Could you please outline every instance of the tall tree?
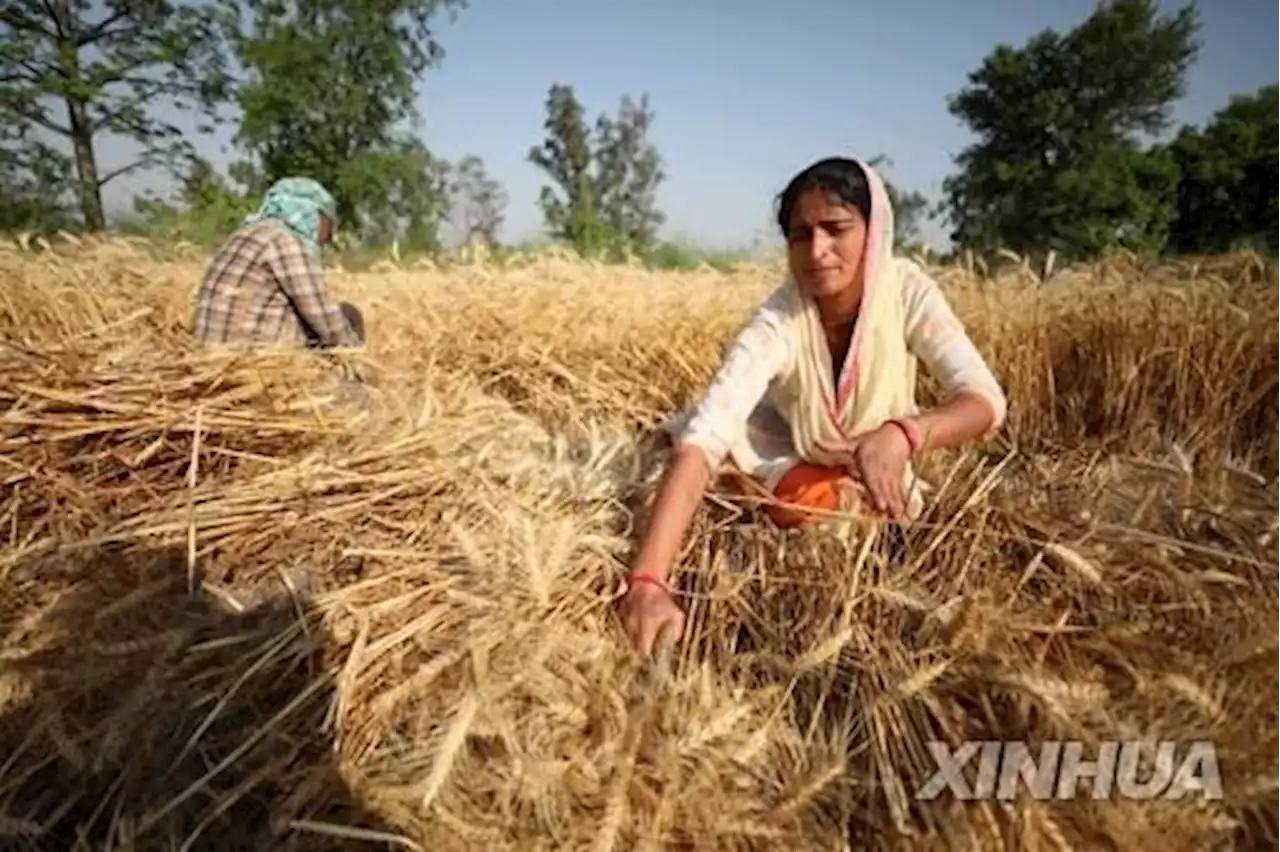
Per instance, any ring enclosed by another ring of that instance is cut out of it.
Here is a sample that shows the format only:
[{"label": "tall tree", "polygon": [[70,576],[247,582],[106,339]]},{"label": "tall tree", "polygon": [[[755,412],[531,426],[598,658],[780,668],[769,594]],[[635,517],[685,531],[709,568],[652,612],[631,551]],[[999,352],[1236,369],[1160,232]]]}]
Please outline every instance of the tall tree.
[{"label": "tall tree", "polygon": [[1171,105],[1184,93],[1186,72],[1196,54],[1197,14],[1192,6],[1162,18],[1154,0],[1108,0],[1067,34],[1043,31],[1020,48],[999,45],[969,77],[969,85],[948,101],[951,113],[965,122],[979,139],[956,158],[960,170],[943,184],[956,243],[983,251],[1003,247],[1023,252],[1053,249],[1067,255],[1093,255],[1112,247],[1157,248],[1164,242],[1173,214],[1177,170],[1172,158],[1163,152],[1148,153],[1141,148],[1140,137],[1157,135],[1168,127]]},{"label": "tall tree", "polygon": [[584,251],[596,248],[603,240],[603,228],[599,212],[593,168],[592,142],[584,111],[572,86],[557,83],[551,86],[546,102],[545,137],[541,145],[530,149],[528,156],[529,161],[543,170],[559,189],[561,196],[550,186],[543,186],[540,192],[539,203],[551,235]]},{"label": "tall tree", "polygon": [[893,165],[892,160],[881,153],[870,159],[867,163],[881,175],[894,213],[894,241],[897,246],[907,248],[919,245],[923,237],[923,224],[930,216],[928,201],[924,195],[914,190],[903,190],[883,175]]},{"label": "tall tree", "polygon": [[68,158],[46,145],[33,145],[22,128],[0,126],[0,232],[22,230],[46,233],[70,227],[75,216],[70,198],[71,182],[67,180],[69,165]]},{"label": "tall tree", "polygon": [[[105,224],[101,189],[113,180],[143,167],[179,165],[194,149],[178,127],[157,117],[156,108],[165,103],[177,108],[199,107],[211,118],[227,94],[229,80],[215,7],[159,0],[108,0],[95,4],[82,0],[0,0],[0,126],[21,130],[21,144],[7,148],[10,171],[39,175],[61,159],[64,173],[70,172],[64,151],[69,150],[75,167],[74,188],[86,229],[99,231]],[[97,144],[104,134],[132,140],[141,150],[137,159],[103,173],[98,162]]]},{"label": "tall tree", "polygon": [[397,236],[432,243],[443,211],[443,167],[414,135],[420,117],[414,105],[416,78],[443,59],[443,51],[430,26],[439,12],[464,9],[466,0],[382,0],[378,3],[356,3],[343,0],[226,0],[242,12],[234,37],[237,53],[249,76],[236,95],[244,115],[237,138],[266,183],[291,174],[306,174],[322,182],[338,196],[340,218],[374,239]]},{"label": "tall tree", "polygon": [[557,83],[550,88],[546,104],[545,137],[541,145],[531,148],[527,158],[550,178],[554,185],[541,188],[540,203],[548,229],[555,238],[566,241],[583,253],[625,249],[643,253],[653,248],[657,230],[666,218],[656,207],[656,189],[665,177],[660,156],[647,137],[654,115],[645,95],[637,105],[630,97],[623,97],[617,116],[600,115],[591,134],[583,108],[571,86]]},{"label": "tall tree", "polygon": [[449,164],[433,155],[420,139],[397,135],[390,136],[380,148],[362,153],[343,167],[336,180],[336,192],[351,211],[348,215],[361,239],[372,244],[384,244],[397,240],[408,246],[430,251],[439,247],[439,231],[449,212],[447,189]]},{"label": "tall tree", "polygon": [[654,113],[645,94],[637,105],[628,95],[623,97],[616,118],[603,115],[596,122],[596,180],[600,211],[607,227],[627,247],[643,255],[654,247],[658,230],[665,221],[665,215],[657,208],[656,191],[665,176],[660,155],[647,138],[654,119]]},{"label": "tall tree", "polygon": [[508,199],[502,184],[487,174],[483,160],[476,156],[470,155],[463,158],[452,171],[450,181],[450,202],[451,210],[465,242],[482,242],[488,245],[496,244]]},{"label": "tall tree", "polygon": [[1176,251],[1191,253],[1225,252],[1240,242],[1276,250],[1280,220],[1277,215],[1278,157],[1278,97],[1280,91],[1274,83],[1250,95],[1233,97],[1227,106],[1215,113],[1203,130],[1185,126],[1168,148],[1179,167],[1176,220],[1173,225],[1171,244]]}]

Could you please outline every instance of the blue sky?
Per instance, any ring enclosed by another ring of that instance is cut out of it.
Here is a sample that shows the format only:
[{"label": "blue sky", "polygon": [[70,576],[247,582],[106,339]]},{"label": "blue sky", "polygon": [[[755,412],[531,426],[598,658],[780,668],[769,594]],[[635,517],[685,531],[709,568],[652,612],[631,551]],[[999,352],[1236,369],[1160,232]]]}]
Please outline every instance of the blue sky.
[{"label": "blue sky", "polygon": [[[905,0],[873,4],[856,0],[547,0],[472,0],[472,6],[436,27],[447,56],[421,81],[419,102],[427,145],[439,156],[455,161],[468,154],[479,155],[510,195],[502,238],[514,241],[538,235],[542,227],[536,201],[543,175],[525,159],[528,149],[541,139],[546,91],[555,81],[574,85],[592,121],[602,111],[614,113],[623,94],[649,94],[656,118],[651,137],[663,156],[668,177],[659,190],[659,204],[669,218],[663,234],[709,246],[738,247],[760,238],[773,243],[772,199],[791,174],[816,158],[834,153],[886,154],[894,161],[888,178],[936,199],[955,155],[971,140],[964,128],[946,112],[946,101],[998,42],[1019,45],[1042,28],[1067,29],[1089,15],[1094,0]],[[1277,80],[1277,4],[1272,0],[1202,0],[1201,54],[1189,77],[1189,93],[1174,112],[1179,122],[1201,123],[1231,96]],[[164,186],[163,178],[149,176],[108,188],[108,205],[117,209],[136,188]],[[100,149],[105,168],[121,161],[126,149],[109,141]],[[203,152],[220,165],[230,159],[217,140],[202,140]],[[931,226],[930,240],[944,245],[943,228]]]}]

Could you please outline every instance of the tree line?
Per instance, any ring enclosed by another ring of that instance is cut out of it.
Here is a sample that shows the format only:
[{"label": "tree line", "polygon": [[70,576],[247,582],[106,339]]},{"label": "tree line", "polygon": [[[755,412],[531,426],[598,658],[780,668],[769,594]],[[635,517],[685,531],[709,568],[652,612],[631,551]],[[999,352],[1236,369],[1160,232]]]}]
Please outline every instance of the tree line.
[{"label": "tree line", "polygon": [[[475,155],[449,164],[429,151],[415,101],[416,83],[445,58],[433,22],[465,11],[466,0],[217,0],[196,4],[159,0],[109,0],[95,5],[69,0],[0,0],[0,230],[101,230],[107,226],[102,189],[143,169],[162,168],[179,179],[172,198],[136,198],[134,218],[149,228],[212,241],[231,230],[269,183],[288,174],[307,174],[327,184],[339,199],[343,230],[364,242],[437,249],[447,222],[466,239],[497,243],[508,197]],[[1044,30],[1019,47],[998,44],[946,104],[976,138],[957,158],[938,205],[891,183],[900,242],[917,243],[926,220],[943,219],[957,247],[983,253],[1003,249],[1086,258],[1120,247],[1142,252],[1208,253],[1244,246],[1277,250],[1277,86],[1235,96],[1201,127],[1172,128],[1171,114],[1198,53],[1199,18],[1193,6],[1162,15],[1154,0],[1110,0],[1069,31]],[[571,84],[555,82],[547,93],[542,140],[528,150],[527,160],[547,178],[539,202],[548,235],[590,255],[652,254],[664,219],[656,194],[668,174],[650,135],[656,116],[648,97],[622,96],[617,112],[590,121]],[[173,121],[180,112],[198,117],[197,137],[229,125],[237,157],[222,175]],[[135,159],[104,172],[97,154],[108,135],[130,141],[138,152]]]}]

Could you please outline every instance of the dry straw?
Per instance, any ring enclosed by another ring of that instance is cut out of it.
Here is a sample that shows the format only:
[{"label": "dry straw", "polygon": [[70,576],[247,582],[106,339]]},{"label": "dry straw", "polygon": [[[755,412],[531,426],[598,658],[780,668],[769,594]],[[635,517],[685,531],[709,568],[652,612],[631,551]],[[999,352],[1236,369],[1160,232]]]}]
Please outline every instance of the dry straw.
[{"label": "dry straw", "polygon": [[[841,849],[848,848],[1203,849],[1275,845],[1277,640],[1277,316],[1275,271],[1249,256],[1142,270],[1132,259],[1063,272],[1012,263],[979,281],[962,267],[935,269],[1013,401],[1009,427],[987,446],[931,460],[931,512],[910,530],[849,538],[821,530],[780,534],[727,491],[707,499],[682,558],[678,579],[691,619],[667,682],[653,685],[622,639],[612,608],[661,461],[652,426],[694,397],[735,328],[776,280],[777,268],[675,274],[583,265],[558,257],[335,274],[334,291],[364,307],[373,339],[364,359],[379,382],[372,412],[343,405],[327,366],[304,356],[199,354],[186,341],[196,259],[115,242],[0,249],[0,633],[0,834],[6,847],[42,849]],[[1223,803],[915,803],[911,791],[934,771],[926,740],[1127,737],[1216,740],[1227,794]]]}]

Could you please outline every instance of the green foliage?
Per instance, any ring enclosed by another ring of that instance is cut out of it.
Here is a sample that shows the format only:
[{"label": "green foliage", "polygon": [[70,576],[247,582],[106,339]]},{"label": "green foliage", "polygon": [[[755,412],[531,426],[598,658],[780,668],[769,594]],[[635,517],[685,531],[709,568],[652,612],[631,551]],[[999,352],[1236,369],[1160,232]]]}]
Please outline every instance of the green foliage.
[{"label": "green foliage", "polygon": [[129,230],[212,246],[219,243],[242,223],[243,218],[257,206],[254,199],[234,190],[205,159],[194,158],[171,202],[148,197],[136,198],[134,202],[135,219],[128,226]]},{"label": "green foliage", "polygon": [[449,206],[465,242],[481,242],[492,247],[496,244],[503,221],[505,207],[508,201],[506,193],[501,184],[487,175],[483,159],[473,155],[468,155],[460,160],[452,170],[449,179]]},{"label": "green foliage", "polygon": [[547,117],[544,125],[547,135],[540,148],[530,149],[528,160],[547,173],[564,194],[562,199],[550,185],[541,189],[539,203],[544,215],[548,229],[555,238],[563,240],[584,253],[596,248],[603,237],[596,206],[597,200],[592,172],[593,153],[584,111],[571,86],[555,84],[550,89],[546,103]]},{"label": "green foliage", "polygon": [[644,254],[653,247],[658,230],[665,220],[664,214],[657,209],[656,190],[665,176],[660,155],[647,138],[655,116],[645,94],[637,105],[628,95],[622,98],[617,118],[600,115],[596,128],[596,188],[599,200],[599,212],[609,232],[630,250]]},{"label": "green foliage", "polygon": [[30,231],[47,234],[62,229],[71,230],[74,226],[75,215],[70,195],[71,185],[67,178],[70,168],[69,160],[58,151],[30,139],[24,127],[0,126],[0,231]]},{"label": "green foliage", "polygon": [[969,78],[969,85],[949,101],[949,107],[979,138],[956,159],[960,170],[943,184],[956,243],[983,252],[1005,247],[1024,254],[1053,249],[1066,257],[1091,257],[1113,248],[1160,249],[1174,216],[1177,170],[1169,156],[1141,149],[1139,134],[1154,135],[1166,128],[1172,103],[1184,93],[1184,76],[1198,49],[1193,39],[1198,26],[1194,7],[1160,18],[1155,0],[1115,0],[1100,4],[1087,19],[1069,33],[1041,32],[1020,49],[1001,44]]},{"label": "green foliage", "polygon": [[646,95],[638,104],[624,96],[616,119],[601,114],[596,123],[594,138],[585,120],[585,112],[571,86],[556,83],[550,88],[546,104],[545,137],[541,145],[530,150],[527,159],[546,173],[555,185],[542,187],[539,203],[551,236],[571,245],[584,256],[620,257],[629,253],[643,255],[653,248],[657,232],[666,217],[656,207],[656,189],[665,177],[659,153],[646,138],[654,117]]},{"label": "green foliage", "polygon": [[430,22],[439,11],[463,9],[466,0],[393,0],[353,2],[346,0],[225,0],[242,13],[231,35],[236,51],[250,78],[236,92],[243,115],[236,141],[249,153],[265,184],[289,175],[306,175],[321,181],[338,196],[340,220],[366,240],[398,238],[426,247],[436,245],[438,226],[446,214],[446,170],[417,137],[404,131],[418,119],[414,104],[416,78],[443,58],[443,50],[432,34]]},{"label": "green foliage", "polygon": [[[157,0],[107,0],[99,4],[66,0],[3,0],[0,4],[0,126],[7,129],[0,139],[5,151],[0,177],[5,189],[14,188],[35,222],[46,221],[60,206],[45,204],[39,193],[51,191],[56,197],[75,190],[85,228],[99,231],[105,224],[100,190],[109,182],[139,169],[160,165],[173,167],[195,151],[178,127],[155,118],[153,107],[164,101],[182,108],[199,105],[211,119],[230,82],[217,29],[219,17],[215,7]],[[136,142],[141,151],[137,159],[103,174],[96,159],[96,143],[104,133]],[[35,130],[66,143],[73,157],[31,134]],[[10,209],[5,218],[21,214]]]},{"label": "green foliage", "polygon": [[924,221],[930,217],[928,200],[919,192],[912,190],[905,191],[899,188],[884,175],[885,171],[893,166],[892,160],[880,153],[866,162],[881,176],[894,213],[894,243],[899,251],[909,251],[921,244],[923,236],[922,229]]},{"label": "green foliage", "polygon": [[730,271],[733,266],[744,259],[743,252],[723,251],[707,251],[685,243],[670,241],[664,241],[656,244],[644,257],[647,266],[653,269],[664,270],[692,270],[704,265],[723,272]]},{"label": "green foliage", "polygon": [[[0,0],[0,231],[103,228],[102,187],[134,170],[162,166],[182,179],[172,198],[137,198],[130,229],[213,245],[237,227],[271,182],[287,175],[308,175],[325,183],[339,200],[340,242],[351,258],[395,241],[403,255],[441,252],[440,227],[450,219],[465,241],[486,242],[499,258],[511,249],[498,244],[508,198],[474,155],[452,165],[434,156],[424,140],[415,102],[417,82],[444,57],[431,25],[439,15],[464,10],[468,0],[138,0]],[[944,204],[958,248],[988,253],[1002,247],[1033,256],[1052,250],[1066,260],[1093,257],[1114,249],[1211,253],[1244,246],[1277,250],[1277,86],[1234,98],[1201,128],[1188,127],[1159,144],[1198,48],[1194,7],[1161,14],[1156,0],[1104,0],[1073,29],[1038,33],[1020,47],[997,45],[947,104],[978,138],[956,158],[957,171],[944,184]],[[658,239],[665,218],[655,198],[665,176],[662,159],[649,138],[655,115],[647,98],[622,97],[617,113],[589,121],[572,85],[556,83],[547,93],[544,140],[527,157],[548,178],[539,198],[549,237],[591,257],[614,260],[636,257],[657,268],[727,267],[737,257]],[[243,157],[220,175],[159,109],[171,105],[218,121],[218,108],[232,103],[241,110],[235,140]],[[902,251],[919,249],[925,222],[934,215],[923,195],[885,182],[896,212],[895,239]],[[103,133],[131,140],[139,156],[103,173],[95,152]],[[893,164],[880,155],[870,162],[884,170]],[[238,79],[228,71],[232,56],[240,63]]]},{"label": "green foliage", "polygon": [[1241,245],[1276,250],[1280,220],[1277,215],[1278,154],[1278,88],[1273,83],[1251,95],[1232,98],[1229,104],[1213,116],[1202,131],[1187,126],[1164,151],[1177,163],[1180,173],[1176,197],[1177,216],[1172,231],[1172,245],[1177,251],[1187,253],[1209,253],[1226,251]]}]

